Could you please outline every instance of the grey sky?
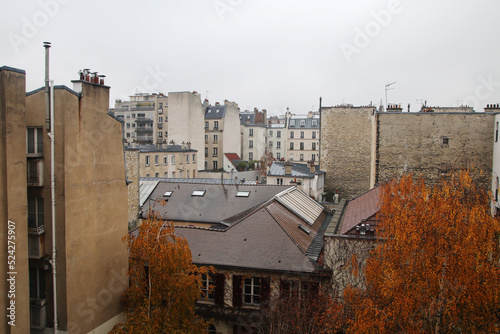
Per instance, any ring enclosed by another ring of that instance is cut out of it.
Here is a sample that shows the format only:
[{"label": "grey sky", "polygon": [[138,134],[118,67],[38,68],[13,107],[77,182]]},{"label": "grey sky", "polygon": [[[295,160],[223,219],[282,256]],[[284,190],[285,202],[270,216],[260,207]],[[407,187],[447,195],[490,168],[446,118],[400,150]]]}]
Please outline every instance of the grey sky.
[{"label": "grey sky", "polygon": [[361,105],[385,103],[385,84],[397,81],[388,92],[388,103],[411,104],[414,111],[420,107],[420,99],[427,100],[429,105],[452,106],[465,103],[481,111],[487,103],[500,103],[500,42],[499,1],[443,0],[383,0],[325,1],[285,0],[273,1],[251,0],[160,1],[4,0],[0,5],[0,64],[25,69],[27,73],[27,91],[42,87],[44,78],[44,56],[43,41],[51,41],[51,77],[56,83],[70,86],[80,69],[87,68],[106,75],[106,84],[111,86],[110,103],[137,92],[197,91],[214,103],[226,99],[237,102],[241,109],[266,108],[270,114],[283,113],[288,106],[293,113],[303,113],[318,108],[318,97],[323,96],[323,106],[347,103]]}]

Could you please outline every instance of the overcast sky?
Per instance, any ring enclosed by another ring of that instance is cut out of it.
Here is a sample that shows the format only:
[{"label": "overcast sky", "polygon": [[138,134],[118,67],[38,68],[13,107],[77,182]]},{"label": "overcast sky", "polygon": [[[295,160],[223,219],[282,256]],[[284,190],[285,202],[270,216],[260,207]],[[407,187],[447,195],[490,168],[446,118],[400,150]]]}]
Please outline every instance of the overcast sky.
[{"label": "overcast sky", "polygon": [[106,85],[111,86],[110,107],[117,98],[125,99],[136,92],[198,91],[212,103],[228,100],[237,102],[241,109],[266,108],[269,114],[282,114],[288,106],[293,114],[318,109],[320,95],[325,107],[345,103],[360,105],[385,103],[385,85],[395,82],[388,91],[388,102],[412,106],[412,111],[420,109],[421,99],[434,106],[472,105],[479,112],[489,103],[500,103],[500,0],[355,0],[349,1],[327,0],[191,0],[179,1],[95,0],[5,0],[0,3],[0,64],[26,70],[28,92],[44,85],[44,56],[43,41],[52,41],[50,74],[56,85],[72,86],[70,81],[78,78],[78,70],[86,68],[106,75]]}]

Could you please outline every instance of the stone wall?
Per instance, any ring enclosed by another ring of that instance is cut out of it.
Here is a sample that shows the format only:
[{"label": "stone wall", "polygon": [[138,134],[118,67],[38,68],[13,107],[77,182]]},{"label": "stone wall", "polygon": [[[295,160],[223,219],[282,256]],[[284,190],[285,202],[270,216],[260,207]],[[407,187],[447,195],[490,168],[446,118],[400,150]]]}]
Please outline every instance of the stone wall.
[{"label": "stone wall", "polygon": [[374,147],[374,139],[372,135],[374,131],[374,107],[361,107],[340,106],[321,108],[321,137],[320,160],[320,169],[326,171],[325,187],[327,191],[336,191],[346,198],[352,198],[370,189],[373,168],[372,164]]},{"label": "stone wall", "polygon": [[128,183],[128,222],[129,226],[135,226],[138,218],[139,208],[139,150],[125,150],[125,154],[126,170],[127,181],[132,183]]},{"label": "stone wall", "polygon": [[494,123],[494,113],[453,113],[378,113],[377,132],[377,174],[376,183],[379,184],[401,175],[405,172],[412,172],[425,178],[428,182],[432,183],[447,175],[454,170],[473,167],[485,174],[478,179],[485,186],[489,187],[492,167]]}]

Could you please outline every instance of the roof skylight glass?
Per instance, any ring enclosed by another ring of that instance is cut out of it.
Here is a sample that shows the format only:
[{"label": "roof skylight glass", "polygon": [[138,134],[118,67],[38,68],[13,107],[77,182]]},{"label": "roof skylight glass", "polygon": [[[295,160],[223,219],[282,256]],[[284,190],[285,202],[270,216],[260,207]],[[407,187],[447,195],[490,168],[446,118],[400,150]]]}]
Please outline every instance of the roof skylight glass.
[{"label": "roof skylight glass", "polygon": [[236,195],[236,197],[249,197],[250,191],[238,191]]},{"label": "roof skylight glass", "polygon": [[166,191],[163,195],[163,197],[170,197],[172,195],[173,191]]},{"label": "roof skylight glass", "polygon": [[195,190],[194,192],[193,190],[192,196],[196,196],[203,197],[206,191],[204,190]]}]

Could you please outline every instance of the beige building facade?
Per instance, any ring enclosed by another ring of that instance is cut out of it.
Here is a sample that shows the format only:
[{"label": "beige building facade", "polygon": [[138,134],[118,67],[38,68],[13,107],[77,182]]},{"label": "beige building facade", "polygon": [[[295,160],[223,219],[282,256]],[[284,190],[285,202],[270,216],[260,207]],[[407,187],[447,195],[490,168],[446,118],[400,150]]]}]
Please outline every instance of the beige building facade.
[{"label": "beige building facade", "polygon": [[[99,83],[76,80],[73,89],[62,86],[54,86],[55,132],[55,208],[57,263],[57,317],[59,330],[70,333],[107,332],[121,317],[120,295],[127,286],[127,248],[120,240],[127,232],[127,212],[123,210],[127,202],[127,194],[122,139],[122,123],[107,114],[109,102],[109,87]],[[5,67],[0,69],[1,87],[0,95],[2,119],[7,119],[1,126],[9,133],[14,126],[18,128],[18,137],[9,137],[6,148],[16,152],[8,152],[8,162],[14,162],[14,158],[24,154],[24,164],[17,163],[0,172],[4,180],[13,168],[17,169],[17,187],[7,184],[3,191],[9,204],[10,198],[18,198],[16,209],[20,217],[8,212],[8,220],[16,221],[18,228],[16,232],[16,248],[19,266],[16,283],[18,292],[16,296],[18,321],[15,328],[2,323],[5,332],[29,332],[29,327],[41,329],[53,326],[54,312],[54,300],[52,290],[52,277],[51,178],[51,146],[46,126],[45,93],[43,88],[25,94],[25,75],[22,71]],[[25,187],[24,196],[20,191],[21,187]],[[29,256],[28,267],[22,265],[26,262]],[[13,182],[16,176],[9,177]]]},{"label": "beige building facade", "polygon": [[318,113],[314,112],[310,112],[306,115],[296,115],[288,112],[286,115],[287,121],[287,131],[286,160],[304,164],[310,161],[319,161],[319,144],[320,138],[319,134],[320,124],[320,119]]}]

